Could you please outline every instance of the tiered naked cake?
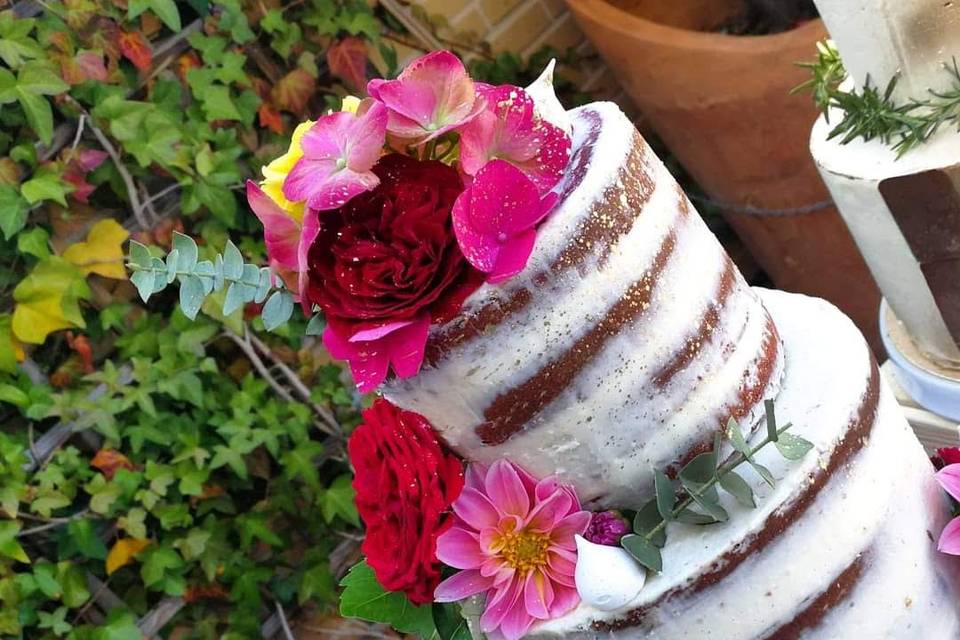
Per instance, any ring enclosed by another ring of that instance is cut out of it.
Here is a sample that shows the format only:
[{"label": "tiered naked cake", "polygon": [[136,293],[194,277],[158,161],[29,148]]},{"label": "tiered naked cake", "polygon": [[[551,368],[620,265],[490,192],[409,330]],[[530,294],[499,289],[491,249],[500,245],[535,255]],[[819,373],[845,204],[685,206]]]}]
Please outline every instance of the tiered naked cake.
[{"label": "tiered naked cake", "polygon": [[[930,139],[901,156],[879,139],[841,142],[841,138],[828,139],[830,132],[844,114],[835,109],[816,123],[811,138],[811,150],[826,184],[890,306],[932,366],[953,369],[960,382],[960,134],[955,123],[942,125]],[[897,78],[892,100],[897,105],[926,100],[955,86],[957,81],[944,66],[960,63],[960,3],[940,0],[817,0],[817,4],[850,76],[846,86],[860,90],[869,82],[882,90],[892,78]]]},{"label": "tiered naked cake", "polygon": [[801,461],[792,463],[765,449],[757,457],[779,480],[774,490],[752,478],[758,508],[750,510],[722,497],[731,520],[705,528],[670,524],[670,541],[663,551],[665,572],[651,577],[634,601],[614,611],[601,611],[583,603],[569,615],[533,627],[534,637],[711,638],[726,640],[773,638],[956,638],[960,632],[953,578],[938,557],[934,541],[949,514],[929,463],[879,376],[876,362],[852,322],[822,300],[750,288],[667,171],[619,109],[611,103],[595,103],[572,111],[574,154],[562,184],[562,201],[540,229],[533,256],[521,275],[500,286],[485,285],[467,300],[459,319],[432,329],[423,371],[412,379],[391,381],[383,393],[396,404],[426,416],[444,439],[469,461],[512,460],[537,475],[556,473],[575,486],[582,500],[596,506],[636,507],[652,494],[652,468],[672,468],[704,449],[731,415],[755,430],[765,398],[776,398],[777,413],[816,448]]}]

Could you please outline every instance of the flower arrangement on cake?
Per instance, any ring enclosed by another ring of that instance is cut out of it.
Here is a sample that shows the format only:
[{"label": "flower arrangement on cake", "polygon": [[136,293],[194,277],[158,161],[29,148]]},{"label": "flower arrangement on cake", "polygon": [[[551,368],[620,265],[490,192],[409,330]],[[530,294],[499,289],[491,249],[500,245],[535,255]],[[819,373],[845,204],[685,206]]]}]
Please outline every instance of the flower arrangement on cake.
[{"label": "flower arrangement on cake", "polygon": [[[430,327],[445,324],[460,313],[465,300],[483,285],[502,285],[524,270],[538,240],[538,231],[560,199],[558,186],[571,160],[571,122],[551,90],[552,64],[530,88],[474,82],[454,54],[440,50],[413,61],[395,80],[371,80],[366,99],[346,98],[341,109],[297,126],[287,152],[263,167],[263,180],[246,184],[249,205],[262,224],[270,266],[247,265],[232,242],[213,260],[198,260],[198,248],[190,237],[175,233],[172,252],[161,258],[131,241],[131,277],[144,300],[179,280],[181,308],[193,318],[207,295],[225,288],[224,313],[252,302],[259,305],[267,329],[285,324],[298,304],[311,317],[306,333],[320,336],[330,355],[347,363],[360,392],[376,391],[385,380],[411,379],[422,369]],[[733,416],[715,433],[712,444],[670,470],[651,469],[652,496],[639,509],[588,509],[572,486],[553,474],[538,478],[507,457],[487,463],[465,461],[450,450],[426,418],[380,397],[374,400],[348,441],[356,506],[366,530],[361,550],[365,558],[343,579],[342,614],[385,623],[426,638],[521,638],[537,623],[563,617],[583,601],[603,612],[625,606],[643,589],[647,571],[661,572],[668,525],[707,525],[728,520],[718,488],[747,508],[755,507],[753,488],[735,469],[747,464],[772,488],[775,477],[754,456],[771,443],[790,461],[802,458],[813,444],[777,425],[772,402],[766,402],[767,432],[761,442],[751,445]]]}]

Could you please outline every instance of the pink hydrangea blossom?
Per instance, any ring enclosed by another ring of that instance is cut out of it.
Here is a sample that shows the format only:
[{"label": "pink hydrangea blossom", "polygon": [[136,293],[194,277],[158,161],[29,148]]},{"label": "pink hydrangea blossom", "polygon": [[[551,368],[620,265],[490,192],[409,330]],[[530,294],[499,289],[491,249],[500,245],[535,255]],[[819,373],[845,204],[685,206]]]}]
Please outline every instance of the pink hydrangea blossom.
[{"label": "pink hydrangea blossom", "polygon": [[397,377],[408,378],[417,374],[422,363],[430,322],[429,314],[424,313],[410,320],[387,323],[368,328],[358,329],[349,323],[328,317],[328,324],[323,335],[323,343],[332,357],[348,362],[359,391],[365,393],[375,390],[385,378],[391,365]]},{"label": "pink hydrangea blossom", "polygon": [[474,181],[458,198],[452,210],[453,226],[458,243],[466,259],[477,269],[488,274],[487,281],[493,284],[508,279],[523,270],[532,251],[536,238],[536,226],[552,209],[558,198],[557,193],[549,193],[541,198],[535,183],[520,170],[505,160],[491,160],[478,172]]},{"label": "pink hydrangea blossom", "polygon": [[466,125],[461,132],[461,168],[468,176],[476,175],[488,161],[497,158],[506,160],[523,171],[534,182],[541,193],[549,192],[561,178],[570,157],[571,139],[564,131],[543,119],[536,112],[534,100],[524,89],[510,85],[492,87],[483,84],[478,91],[486,99],[486,107],[482,113]]},{"label": "pink hydrangea blossom", "polygon": [[395,80],[374,79],[368,83],[367,90],[370,96],[384,104],[389,110],[388,130],[391,135],[418,144],[435,138],[468,122],[477,116],[484,108],[484,100],[476,94],[475,85],[459,58],[449,51],[436,51],[416,59],[407,66]]},{"label": "pink hydrangea blossom", "polygon": [[468,467],[465,487],[453,506],[455,517],[453,526],[437,539],[437,555],[441,562],[461,570],[440,584],[434,594],[438,602],[452,602],[480,593],[486,593],[485,610],[480,619],[481,630],[492,639],[514,640],[523,636],[537,620],[548,620],[564,615],[579,603],[574,577],[577,558],[575,536],[584,533],[591,519],[590,512],[582,510],[575,492],[552,477],[537,481],[517,465],[501,459],[488,468],[477,465]]},{"label": "pink hydrangea blossom", "polygon": [[[939,538],[938,549],[942,552],[953,555],[960,555],[960,517],[956,517],[946,525]],[[936,473],[936,479],[945,491],[956,500],[960,501],[960,463],[954,463],[946,466]]]},{"label": "pink hydrangea blossom", "polygon": [[[287,275],[294,275],[296,280],[296,293],[303,291],[308,277],[307,254],[320,229],[318,213],[315,209],[306,209],[301,224],[277,205],[254,181],[248,180],[246,186],[248,203],[263,225],[265,242],[270,263],[287,282]],[[301,303],[304,307],[304,312],[309,313],[305,299],[301,296]]]},{"label": "pink hydrangea blossom", "polygon": [[340,207],[357,194],[373,189],[380,181],[371,170],[379,158],[385,141],[388,116],[386,107],[373,101],[367,110],[359,115],[341,111],[321,117],[302,138],[303,157],[296,162],[283,184],[283,195],[291,201],[306,201],[308,208],[322,211]]}]

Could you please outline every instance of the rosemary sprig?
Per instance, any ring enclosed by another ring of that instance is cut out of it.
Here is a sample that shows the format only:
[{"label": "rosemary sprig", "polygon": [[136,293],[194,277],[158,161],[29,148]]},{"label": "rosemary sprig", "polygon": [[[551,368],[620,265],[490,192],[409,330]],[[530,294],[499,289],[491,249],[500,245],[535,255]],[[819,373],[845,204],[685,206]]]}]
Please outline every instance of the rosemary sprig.
[{"label": "rosemary sprig", "polygon": [[[727,521],[729,515],[719,503],[718,486],[746,507],[755,507],[753,492],[748,483],[735,470],[743,464],[749,464],[769,486],[775,486],[775,481],[770,471],[755,461],[754,456],[772,442],[786,459],[795,460],[802,458],[813,446],[809,441],[787,432],[792,425],[777,426],[773,403],[769,400],[765,402],[767,434],[761,442],[750,448],[737,421],[731,417],[724,432],[716,434],[713,449],[696,457],[684,466],[678,473],[679,487],[675,488],[674,484],[662,471],[654,470],[655,497],[638,511],[633,522],[634,533],[624,536],[619,543],[641,564],[651,571],[662,572],[662,557],[660,550],[666,543],[666,527],[669,522],[704,525]],[[728,461],[718,465],[718,458],[724,436],[736,452]]]},{"label": "rosemary sprig", "polygon": [[882,91],[867,78],[862,90],[844,91],[838,88],[847,75],[837,49],[830,40],[817,42],[817,57],[814,61],[797,64],[811,71],[811,78],[793,89],[793,93],[810,90],[815,103],[829,121],[829,109],[836,108],[843,112],[843,118],[829,133],[829,139],[840,137],[843,145],[857,138],[867,141],[877,138],[894,150],[899,158],[927,140],[942,126],[954,123],[960,131],[960,68],[956,58],[943,69],[953,77],[952,87],[944,92],[933,92],[925,99],[911,99],[902,104],[897,104],[891,99],[898,80],[897,75],[890,79]]}]

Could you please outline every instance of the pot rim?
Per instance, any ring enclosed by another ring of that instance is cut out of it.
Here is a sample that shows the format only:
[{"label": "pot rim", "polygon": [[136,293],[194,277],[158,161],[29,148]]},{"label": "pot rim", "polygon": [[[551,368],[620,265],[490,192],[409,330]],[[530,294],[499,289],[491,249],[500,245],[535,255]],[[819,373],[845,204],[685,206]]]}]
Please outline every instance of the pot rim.
[{"label": "pot rim", "polygon": [[568,5],[580,19],[596,22],[631,39],[644,40],[661,44],[669,47],[706,50],[722,50],[755,54],[781,50],[795,42],[799,45],[810,42],[810,31],[823,31],[824,27],[821,18],[812,19],[790,30],[772,34],[758,35],[738,35],[698,31],[665,25],[636,15],[615,7],[605,0],[566,0]]}]

